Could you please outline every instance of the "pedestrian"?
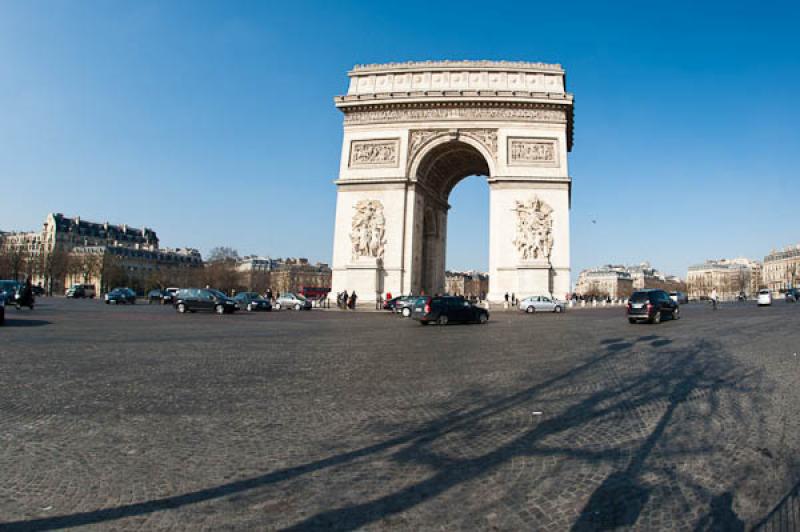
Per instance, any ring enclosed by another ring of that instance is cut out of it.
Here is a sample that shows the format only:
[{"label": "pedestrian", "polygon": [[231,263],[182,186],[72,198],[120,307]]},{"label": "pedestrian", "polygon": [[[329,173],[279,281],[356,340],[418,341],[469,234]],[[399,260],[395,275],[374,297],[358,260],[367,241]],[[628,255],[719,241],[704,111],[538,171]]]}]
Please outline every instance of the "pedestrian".
[{"label": "pedestrian", "polygon": [[272,301],[272,292],[271,287],[268,287],[266,291],[265,297],[268,301]]},{"label": "pedestrian", "polygon": [[512,293],[511,298],[511,305],[514,306],[516,305],[516,300],[515,293]]},{"label": "pedestrian", "polygon": [[713,308],[713,310],[717,311],[718,297],[716,287],[715,287],[713,288],[712,289],[711,296],[710,296]]},{"label": "pedestrian", "polygon": [[349,307],[351,310],[355,309],[356,304],[357,300],[357,296],[354,290],[350,296],[349,303]]},{"label": "pedestrian", "polygon": [[507,291],[504,296],[505,302],[507,305],[509,301],[509,295]]}]

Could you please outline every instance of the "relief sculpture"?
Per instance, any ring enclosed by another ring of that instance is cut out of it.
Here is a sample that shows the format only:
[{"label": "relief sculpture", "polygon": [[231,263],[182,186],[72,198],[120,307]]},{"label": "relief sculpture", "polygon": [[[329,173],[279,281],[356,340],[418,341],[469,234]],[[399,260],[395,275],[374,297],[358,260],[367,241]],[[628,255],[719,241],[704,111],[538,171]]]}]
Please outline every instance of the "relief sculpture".
[{"label": "relief sculpture", "polygon": [[549,261],[553,245],[553,222],[552,218],[553,208],[535,196],[527,201],[517,201],[515,209],[517,216],[517,228],[514,243],[519,253],[521,260],[525,261],[540,260],[545,260]]},{"label": "relief sculpture", "polygon": [[509,144],[510,163],[527,164],[546,163],[553,164],[557,162],[557,154],[555,141],[544,140],[510,139]]},{"label": "relief sculpture", "polygon": [[398,140],[381,140],[373,141],[353,141],[351,148],[350,163],[350,167],[369,166],[395,166],[398,162]]},{"label": "relief sculpture", "polygon": [[384,255],[385,235],[385,221],[383,204],[378,200],[362,200],[356,203],[352,223],[351,239],[352,245],[352,256],[354,261],[361,257],[371,257],[382,259]]}]

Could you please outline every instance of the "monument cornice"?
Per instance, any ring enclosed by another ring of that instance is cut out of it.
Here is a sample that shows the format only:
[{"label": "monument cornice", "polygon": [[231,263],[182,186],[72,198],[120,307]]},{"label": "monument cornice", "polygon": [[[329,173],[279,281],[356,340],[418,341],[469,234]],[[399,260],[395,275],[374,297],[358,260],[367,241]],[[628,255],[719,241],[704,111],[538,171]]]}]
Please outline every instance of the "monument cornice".
[{"label": "monument cornice", "polygon": [[478,60],[443,60],[441,61],[416,61],[364,64],[355,65],[348,75],[375,73],[432,71],[447,71],[451,70],[474,71],[490,70],[495,71],[505,71],[509,70],[531,72],[565,73],[561,65],[538,62]]},{"label": "monument cornice", "polygon": [[509,102],[555,104],[573,106],[574,98],[571,93],[510,90],[427,90],[425,91],[412,91],[380,93],[348,94],[334,97],[335,106],[340,109],[368,104],[386,104],[395,102],[414,103],[434,103],[438,101],[442,103],[461,102]]}]

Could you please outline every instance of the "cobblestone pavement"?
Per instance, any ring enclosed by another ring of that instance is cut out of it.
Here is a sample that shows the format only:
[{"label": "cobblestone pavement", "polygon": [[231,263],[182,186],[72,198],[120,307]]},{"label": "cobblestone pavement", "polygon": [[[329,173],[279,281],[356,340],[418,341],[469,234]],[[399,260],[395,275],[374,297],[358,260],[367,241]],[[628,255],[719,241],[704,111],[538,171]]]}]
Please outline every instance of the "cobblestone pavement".
[{"label": "cobblestone pavement", "polygon": [[682,320],[653,325],[629,325],[619,309],[587,310],[560,315],[496,313],[488,325],[425,327],[388,314],[323,311],[232,315],[181,315],[160,306],[108,307],[96,301],[43,300],[33,313],[9,310],[7,324],[0,332],[0,530],[35,530],[74,527],[105,530],[226,529],[590,530],[613,527],[638,530],[734,530],[748,528],[768,515],[800,479],[799,305],[777,304],[771,308],[731,304],[714,313],[705,306],[685,306]]}]

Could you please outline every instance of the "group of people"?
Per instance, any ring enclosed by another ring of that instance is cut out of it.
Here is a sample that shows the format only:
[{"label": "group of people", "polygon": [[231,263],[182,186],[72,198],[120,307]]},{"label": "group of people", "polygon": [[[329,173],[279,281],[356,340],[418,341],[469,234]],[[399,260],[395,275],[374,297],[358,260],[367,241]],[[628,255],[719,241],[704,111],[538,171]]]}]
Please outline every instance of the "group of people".
[{"label": "group of people", "polygon": [[355,291],[348,295],[347,289],[337,295],[337,307],[341,309],[355,309],[357,298]]},{"label": "group of people", "polygon": [[504,296],[505,301],[506,305],[510,303],[512,307],[515,306],[518,302],[517,297],[516,299],[515,293],[511,293],[510,297],[508,292],[506,292]]}]

